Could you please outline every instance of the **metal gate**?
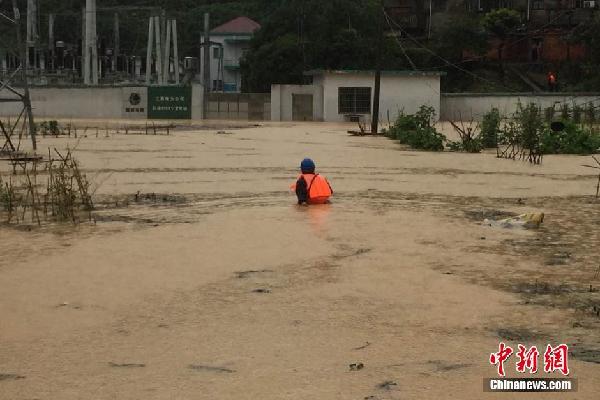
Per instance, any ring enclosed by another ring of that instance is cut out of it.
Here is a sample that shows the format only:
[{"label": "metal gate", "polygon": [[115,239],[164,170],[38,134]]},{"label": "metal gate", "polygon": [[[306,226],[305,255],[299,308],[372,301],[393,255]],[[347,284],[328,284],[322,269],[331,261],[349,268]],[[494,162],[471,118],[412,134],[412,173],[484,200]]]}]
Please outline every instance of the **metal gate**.
[{"label": "metal gate", "polygon": [[313,112],[313,94],[292,94],[292,121],[314,121]]},{"label": "metal gate", "polygon": [[210,93],[208,97],[208,119],[226,119],[249,120],[269,120],[271,107],[270,98],[270,94],[225,93]]}]

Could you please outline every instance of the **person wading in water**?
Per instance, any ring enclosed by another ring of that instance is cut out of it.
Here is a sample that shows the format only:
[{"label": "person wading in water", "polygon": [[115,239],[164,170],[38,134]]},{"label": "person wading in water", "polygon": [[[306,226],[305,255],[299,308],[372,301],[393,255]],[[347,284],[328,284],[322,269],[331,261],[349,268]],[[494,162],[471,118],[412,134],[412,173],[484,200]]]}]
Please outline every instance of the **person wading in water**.
[{"label": "person wading in water", "polygon": [[310,158],[305,158],[300,164],[301,174],[298,178],[296,183],[290,187],[293,191],[294,189],[297,196],[299,205],[306,204],[324,204],[329,202],[329,198],[333,195],[333,191],[327,179],[321,175],[315,173],[315,164]]}]

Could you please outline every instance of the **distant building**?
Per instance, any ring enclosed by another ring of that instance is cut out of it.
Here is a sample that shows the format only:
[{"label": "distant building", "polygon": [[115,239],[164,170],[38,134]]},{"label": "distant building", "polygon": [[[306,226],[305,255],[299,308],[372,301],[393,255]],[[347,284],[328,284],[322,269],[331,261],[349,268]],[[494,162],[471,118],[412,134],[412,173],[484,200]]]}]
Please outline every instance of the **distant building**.
[{"label": "distant building", "polygon": [[210,66],[211,84],[210,90],[214,92],[240,92],[241,86],[240,60],[248,49],[250,40],[252,39],[254,32],[260,28],[260,24],[247,17],[242,16],[225,23],[213,29],[210,34],[210,41],[221,45],[212,45],[210,51],[210,58],[211,62]]},{"label": "distant building", "polygon": [[466,2],[467,10],[484,13],[501,8],[506,8],[516,10],[520,12],[526,25],[531,29],[541,27],[572,27],[591,18],[600,5],[600,1],[592,0],[470,0]]},{"label": "distant building", "polygon": [[[464,15],[483,15],[491,11],[503,8],[512,9],[520,13],[523,26],[517,30],[506,40],[503,55],[505,61],[520,63],[552,63],[582,60],[587,52],[583,46],[568,43],[566,39],[573,27],[593,17],[600,7],[600,0],[433,0],[429,2],[414,0],[386,0],[386,12],[397,25],[392,25],[399,35],[398,26],[418,37],[429,36],[432,30],[446,22],[451,16]],[[487,59],[496,59],[498,40],[491,40]]]},{"label": "distant building", "polygon": [[[312,85],[272,85],[271,94],[271,121],[310,121],[347,122],[351,121],[370,122],[371,118],[374,94],[374,71],[340,70],[336,71],[317,70],[305,73],[313,79]],[[438,117],[440,113],[440,78],[445,73],[420,71],[383,71],[381,79],[380,110],[380,121],[385,122],[389,121],[393,122],[402,111],[408,114],[416,113],[421,105],[426,105],[434,108]]]}]

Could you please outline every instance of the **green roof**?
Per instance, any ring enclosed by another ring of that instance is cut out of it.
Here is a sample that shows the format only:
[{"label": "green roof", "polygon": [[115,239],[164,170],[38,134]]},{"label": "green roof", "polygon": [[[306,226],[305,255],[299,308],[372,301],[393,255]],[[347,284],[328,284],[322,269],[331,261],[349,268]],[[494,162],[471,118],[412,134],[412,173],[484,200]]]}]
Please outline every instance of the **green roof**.
[{"label": "green roof", "polygon": [[[372,70],[311,70],[304,73],[304,74],[309,76],[330,74],[331,75],[375,75],[376,71]],[[418,71],[396,70],[386,70],[381,72],[383,76],[413,76],[417,77],[422,76],[443,76],[447,73],[443,71]]]}]

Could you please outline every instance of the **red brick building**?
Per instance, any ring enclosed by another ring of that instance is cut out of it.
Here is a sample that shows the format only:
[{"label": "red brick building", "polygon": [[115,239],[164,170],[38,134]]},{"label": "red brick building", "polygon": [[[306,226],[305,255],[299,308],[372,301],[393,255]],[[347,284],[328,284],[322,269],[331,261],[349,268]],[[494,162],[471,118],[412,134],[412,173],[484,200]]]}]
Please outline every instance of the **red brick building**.
[{"label": "red brick building", "polygon": [[[593,17],[600,7],[600,0],[466,0],[462,1],[438,0],[386,0],[386,11],[404,29],[418,36],[426,36],[431,29],[431,24],[435,25],[436,21],[445,19],[449,14],[466,13],[482,15],[497,9],[506,8],[519,11],[524,26],[518,32],[506,39],[503,51],[503,59],[508,62],[531,63],[555,63],[582,60],[587,53],[583,46],[568,43],[567,36],[575,26]],[[491,40],[487,59],[498,59],[498,50],[499,40]]]},{"label": "red brick building", "polygon": [[[571,44],[568,42],[566,36],[568,32],[560,28],[546,29],[542,32],[528,33],[512,36],[505,40],[505,44],[502,52],[503,60],[509,62],[532,63],[557,63],[567,61],[576,61],[585,58],[586,52],[585,47],[581,45]],[[499,39],[495,39],[490,42],[490,47],[486,57],[487,59],[498,60],[498,47],[501,43]]]}]

